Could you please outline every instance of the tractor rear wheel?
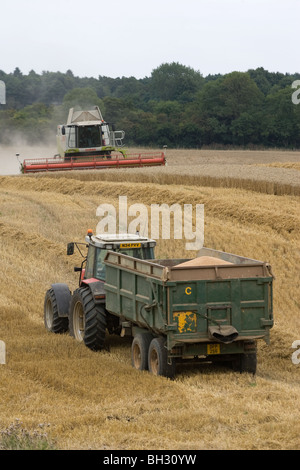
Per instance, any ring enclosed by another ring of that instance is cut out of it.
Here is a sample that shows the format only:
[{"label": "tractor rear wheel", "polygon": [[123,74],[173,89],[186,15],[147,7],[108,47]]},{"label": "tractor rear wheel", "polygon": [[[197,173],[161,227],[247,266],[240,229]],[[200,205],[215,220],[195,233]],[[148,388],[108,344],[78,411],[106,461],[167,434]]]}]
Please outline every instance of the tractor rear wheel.
[{"label": "tractor rear wheel", "polygon": [[52,288],[47,291],[45,295],[44,306],[44,324],[47,330],[54,333],[58,334],[65,333],[68,329],[68,317],[59,317],[58,312],[57,301],[55,293]]},{"label": "tractor rear wheel", "polygon": [[89,287],[84,287],[76,290],[73,294],[70,309],[70,317],[69,321],[70,329],[70,334],[75,337],[76,340],[83,341],[87,347],[95,351],[103,349],[104,345],[107,321],[105,308],[101,305],[95,303],[92,293]]}]

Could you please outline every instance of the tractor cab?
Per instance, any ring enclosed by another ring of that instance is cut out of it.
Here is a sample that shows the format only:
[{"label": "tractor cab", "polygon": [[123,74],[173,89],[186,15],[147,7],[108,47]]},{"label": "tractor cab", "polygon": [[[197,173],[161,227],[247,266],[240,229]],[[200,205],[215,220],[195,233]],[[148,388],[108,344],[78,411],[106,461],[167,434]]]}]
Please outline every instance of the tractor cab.
[{"label": "tractor cab", "polygon": [[[81,272],[81,282],[97,280],[105,281],[105,275],[106,267],[104,260],[108,251],[120,252],[121,253],[128,256],[144,260],[149,260],[154,259],[154,248],[156,244],[154,240],[141,236],[138,234],[100,234],[94,235],[90,229],[85,239],[88,250],[87,255],[83,263],[86,263],[84,267],[74,269]],[[69,243],[68,245],[67,254],[73,254],[74,250],[74,243]]]}]

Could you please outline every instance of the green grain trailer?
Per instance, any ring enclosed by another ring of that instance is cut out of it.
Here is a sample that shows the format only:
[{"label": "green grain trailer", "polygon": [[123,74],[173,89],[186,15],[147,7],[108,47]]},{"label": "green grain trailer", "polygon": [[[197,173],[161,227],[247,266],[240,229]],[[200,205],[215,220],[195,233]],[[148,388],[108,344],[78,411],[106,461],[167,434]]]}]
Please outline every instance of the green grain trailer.
[{"label": "green grain trailer", "polygon": [[208,361],[230,361],[233,366],[241,371],[256,373],[256,340],[263,339],[269,343],[269,330],[273,325],[272,302],[272,272],[269,264],[210,249],[204,248],[199,252],[199,256],[216,260],[213,264],[193,266],[185,260],[140,260],[115,252],[108,252],[105,259],[106,269],[105,289],[106,293],[106,310],[120,318],[122,326],[122,334],[129,333],[133,336],[132,351],[132,364],[138,369],[148,369],[156,375],[174,376],[176,362],[194,359]]}]

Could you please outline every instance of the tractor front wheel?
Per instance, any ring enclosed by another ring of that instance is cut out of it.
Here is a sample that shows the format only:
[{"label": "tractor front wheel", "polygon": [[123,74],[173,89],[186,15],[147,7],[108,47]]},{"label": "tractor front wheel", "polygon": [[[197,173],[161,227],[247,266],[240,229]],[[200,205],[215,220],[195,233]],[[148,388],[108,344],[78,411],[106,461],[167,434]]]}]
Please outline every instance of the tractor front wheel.
[{"label": "tractor front wheel", "polygon": [[53,288],[52,288],[47,291],[45,295],[44,306],[44,324],[46,329],[50,332],[58,334],[65,333],[68,329],[68,317],[60,317],[58,313],[58,309],[57,300],[55,292]]}]

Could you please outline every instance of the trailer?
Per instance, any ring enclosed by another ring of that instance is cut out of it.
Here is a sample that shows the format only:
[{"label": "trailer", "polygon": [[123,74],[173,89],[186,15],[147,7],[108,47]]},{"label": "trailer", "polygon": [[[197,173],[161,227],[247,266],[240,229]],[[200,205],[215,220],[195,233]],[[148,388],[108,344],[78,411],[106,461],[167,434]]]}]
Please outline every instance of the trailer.
[{"label": "trailer", "polygon": [[158,375],[174,376],[176,362],[190,360],[231,361],[232,365],[241,371],[256,373],[256,340],[263,339],[269,344],[269,331],[273,324],[272,301],[272,284],[273,276],[269,264],[206,248],[199,251],[198,260],[163,260],[145,261],[132,258],[120,253],[108,252],[105,259],[106,269],[106,277],[105,286],[107,311],[121,319],[126,319],[122,322],[123,334],[126,331],[133,336],[132,353],[132,365],[139,369],[147,369]]},{"label": "trailer", "polygon": [[[132,337],[131,358],[133,367],[139,370],[148,370],[153,374],[174,378],[176,371],[176,364],[188,361],[209,362],[228,362],[235,370],[255,374],[257,365],[257,340],[263,340],[269,345],[270,331],[273,325],[273,276],[271,266],[267,263],[208,248],[202,248],[195,259],[155,259],[154,254],[155,241],[138,235],[94,235],[90,232],[86,238],[88,253],[81,267],[75,269],[80,272],[79,287],[72,294],[67,284],[53,284],[45,295],[44,312],[45,326],[48,331],[59,333],[69,330],[71,335],[91,349],[102,350],[108,333]],[[74,243],[69,243],[68,254],[74,254]]]}]

